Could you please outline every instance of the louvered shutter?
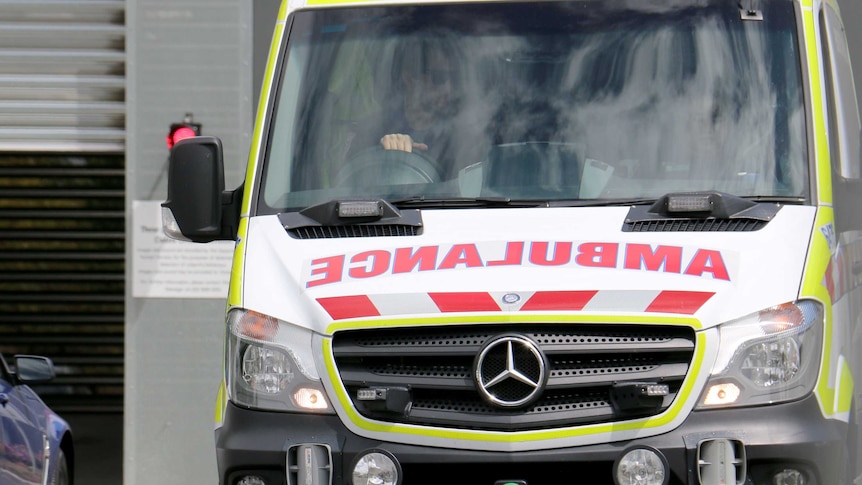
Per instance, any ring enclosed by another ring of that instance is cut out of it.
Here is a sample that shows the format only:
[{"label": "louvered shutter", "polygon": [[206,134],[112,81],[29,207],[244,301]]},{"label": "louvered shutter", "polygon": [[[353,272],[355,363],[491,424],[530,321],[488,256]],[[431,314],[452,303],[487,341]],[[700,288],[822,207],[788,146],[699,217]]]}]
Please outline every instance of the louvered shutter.
[{"label": "louvered shutter", "polygon": [[59,375],[50,385],[38,389],[48,403],[60,411],[121,411],[123,403],[125,214],[125,0],[0,0],[0,349],[4,354],[29,353],[53,357]]},{"label": "louvered shutter", "polygon": [[123,152],[125,143],[124,121],[125,117],[125,51],[124,0],[0,0],[0,152],[18,151],[35,152]]}]

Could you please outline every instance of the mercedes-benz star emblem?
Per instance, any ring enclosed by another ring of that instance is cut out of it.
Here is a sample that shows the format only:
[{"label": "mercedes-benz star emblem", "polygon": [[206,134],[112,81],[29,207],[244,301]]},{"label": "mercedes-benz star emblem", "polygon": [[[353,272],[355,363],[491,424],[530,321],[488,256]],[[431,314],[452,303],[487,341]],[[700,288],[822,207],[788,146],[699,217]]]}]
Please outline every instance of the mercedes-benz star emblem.
[{"label": "mercedes-benz star emblem", "polygon": [[474,363],[474,373],[478,390],[486,401],[497,406],[513,408],[527,405],[539,397],[546,383],[546,361],[537,344],[525,337],[518,335],[505,335],[490,340],[483,346]]}]

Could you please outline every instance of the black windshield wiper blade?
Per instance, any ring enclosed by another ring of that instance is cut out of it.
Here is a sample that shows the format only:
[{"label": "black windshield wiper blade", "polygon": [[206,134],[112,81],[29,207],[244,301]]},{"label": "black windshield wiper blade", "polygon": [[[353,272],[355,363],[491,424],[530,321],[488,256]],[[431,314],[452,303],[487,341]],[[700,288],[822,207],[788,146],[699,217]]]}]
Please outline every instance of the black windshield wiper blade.
[{"label": "black windshield wiper blade", "polygon": [[742,196],[742,198],[756,202],[761,203],[771,203],[769,202],[788,204],[805,204],[805,198],[797,196],[765,196],[759,195],[757,196]]},{"label": "black windshield wiper blade", "polygon": [[437,197],[415,196],[406,198],[389,200],[390,203],[399,208],[462,208],[485,207],[548,207],[550,202],[543,200],[533,200],[513,199],[505,197]]},{"label": "black windshield wiper blade", "polygon": [[657,200],[654,198],[632,198],[628,199],[578,199],[551,201],[550,207],[610,207],[621,206],[642,205],[653,204]]}]

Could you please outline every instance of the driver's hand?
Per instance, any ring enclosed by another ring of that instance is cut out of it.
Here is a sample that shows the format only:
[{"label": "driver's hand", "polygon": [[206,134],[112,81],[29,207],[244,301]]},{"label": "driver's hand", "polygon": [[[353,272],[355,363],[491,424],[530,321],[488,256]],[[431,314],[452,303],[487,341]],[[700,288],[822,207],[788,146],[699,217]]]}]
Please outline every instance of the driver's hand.
[{"label": "driver's hand", "polygon": [[428,146],[423,143],[415,142],[410,135],[404,134],[389,134],[382,137],[380,141],[383,148],[387,150],[398,150],[407,152],[411,152],[415,149],[424,151],[428,150]]}]

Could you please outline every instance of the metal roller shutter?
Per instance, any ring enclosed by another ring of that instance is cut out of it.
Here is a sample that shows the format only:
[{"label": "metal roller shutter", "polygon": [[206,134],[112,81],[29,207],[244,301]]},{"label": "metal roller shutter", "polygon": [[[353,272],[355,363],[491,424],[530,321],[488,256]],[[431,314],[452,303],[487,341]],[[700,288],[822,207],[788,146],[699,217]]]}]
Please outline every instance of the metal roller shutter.
[{"label": "metal roller shutter", "polygon": [[53,357],[59,378],[40,390],[48,403],[65,411],[122,411],[125,221],[125,129],[125,0],[0,0],[0,348],[5,354],[32,353]]}]

